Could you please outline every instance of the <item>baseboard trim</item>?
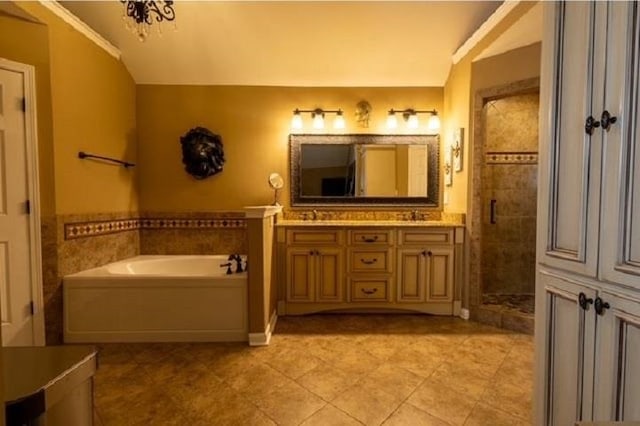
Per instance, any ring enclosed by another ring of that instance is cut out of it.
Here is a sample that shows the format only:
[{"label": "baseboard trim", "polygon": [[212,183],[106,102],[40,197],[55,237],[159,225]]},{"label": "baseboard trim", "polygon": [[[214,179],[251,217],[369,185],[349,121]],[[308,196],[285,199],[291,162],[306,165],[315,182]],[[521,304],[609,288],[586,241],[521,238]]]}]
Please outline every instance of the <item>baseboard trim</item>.
[{"label": "baseboard trim", "polygon": [[269,322],[266,327],[264,332],[254,333],[249,333],[249,346],[265,346],[269,345],[273,331],[274,331],[278,316],[275,309],[272,314]]},{"label": "baseboard trim", "polygon": [[470,316],[470,312],[469,309],[463,308],[460,311],[460,318],[464,319],[465,320],[469,320]]}]

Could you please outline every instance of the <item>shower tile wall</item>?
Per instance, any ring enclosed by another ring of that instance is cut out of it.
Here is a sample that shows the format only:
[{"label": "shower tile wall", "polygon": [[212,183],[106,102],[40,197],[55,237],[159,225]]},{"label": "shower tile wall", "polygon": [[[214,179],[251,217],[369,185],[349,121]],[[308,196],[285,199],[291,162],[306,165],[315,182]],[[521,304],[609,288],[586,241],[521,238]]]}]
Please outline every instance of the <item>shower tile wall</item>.
[{"label": "shower tile wall", "polygon": [[[483,115],[485,134],[484,160],[482,168],[482,294],[534,294],[535,284],[536,208],[537,182],[538,116],[539,94],[533,93],[508,97],[488,102],[484,108]],[[490,201],[495,199],[495,224],[490,223]]]}]

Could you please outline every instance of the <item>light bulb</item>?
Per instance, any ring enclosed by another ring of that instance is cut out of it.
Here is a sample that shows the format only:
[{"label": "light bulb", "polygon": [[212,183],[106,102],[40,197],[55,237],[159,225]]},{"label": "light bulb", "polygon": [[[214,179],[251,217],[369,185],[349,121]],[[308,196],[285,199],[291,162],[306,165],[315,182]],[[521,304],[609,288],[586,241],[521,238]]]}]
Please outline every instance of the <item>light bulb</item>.
[{"label": "light bulb", "polygon": [[313,128],[316,129],[323,129],[324,127],[324,114],[322,113],[314,113],[312,114],[313,122]]},{"label": "light bulb", "polygon": [[395,114],[393,111],[394,110],[391,110],[388,115],[387,118],[387,128],[392,129],[393,129],[397,128],[397,124],[398,124],[396,115]]},{"label": "light bulb", "polygon": [[295,109],[292,119],[291,123],[291,127],[294,129],[301,129],[303,128],[303,124],[302,117],[299,111]]},{"label": "light bulb", "polygon": [[436,131],[440,129],[440,120],[437,114],[437,113],[431,115],[428,121],[428,130],[431,130]]},{"label": "light bulb", "polygon": [[344,129],[345,127],[345,122],[342,110],[338,110],[333,124],[335,129]]},{"label": "light bulb", "polygon": [[414,112],[408,116],[407,125],[408,128],[415,129],[419,127],[419,122],[417,114]]}]

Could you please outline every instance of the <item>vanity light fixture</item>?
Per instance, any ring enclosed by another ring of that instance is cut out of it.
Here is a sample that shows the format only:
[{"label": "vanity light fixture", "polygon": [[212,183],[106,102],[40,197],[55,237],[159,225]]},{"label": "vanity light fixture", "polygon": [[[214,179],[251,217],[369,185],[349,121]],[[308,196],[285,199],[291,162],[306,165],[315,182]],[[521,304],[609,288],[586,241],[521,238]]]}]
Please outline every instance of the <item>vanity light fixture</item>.
[{"label": "vanity light fixture", "polygon": [[302,113],[311,113],[312,125],[314,129],[324,129],[324,122],[325,114],[336,114],[333,124],[334,129],[345,129],[345,124],[344,115],[342,109],[332,110],[325,110],[321,108],[318,108],[310,110],[303,110],[296,108],[293,113],[291,125],[292,129],[298,130],[303,128],[303,124]]},{"label": "vanity light fixture", "polygon": [[398,124],[396,114],[401,114],[407,124],[407,127],[411,129],[417,129],[419,126],[418,114],[426,113],[430,114],[427,126],[428,130],[433,131],[439,130],[440,126],[440,121],[436,110],[417,110],[409,108],[404,110],[390,109],[387,118],[387,127],[390,129],[396,129]]}]

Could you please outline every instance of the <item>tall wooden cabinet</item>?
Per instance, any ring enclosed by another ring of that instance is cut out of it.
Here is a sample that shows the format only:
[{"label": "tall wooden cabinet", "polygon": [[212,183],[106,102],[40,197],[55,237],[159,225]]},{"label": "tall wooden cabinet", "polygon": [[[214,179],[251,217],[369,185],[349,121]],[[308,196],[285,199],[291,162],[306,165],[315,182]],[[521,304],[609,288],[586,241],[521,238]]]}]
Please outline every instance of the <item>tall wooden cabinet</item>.
[{"label": "tall wooden cabinet", "polygon": [[541,107],[536,312],[536,425],[570,425],[578,421],[640,421],[640,142],[640,115],[638,108],[640,89],[640,10],[637,2],[604,2],[544,2],[544,30],[541,99]]}]

